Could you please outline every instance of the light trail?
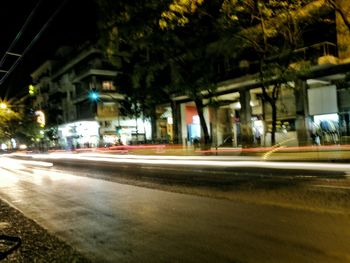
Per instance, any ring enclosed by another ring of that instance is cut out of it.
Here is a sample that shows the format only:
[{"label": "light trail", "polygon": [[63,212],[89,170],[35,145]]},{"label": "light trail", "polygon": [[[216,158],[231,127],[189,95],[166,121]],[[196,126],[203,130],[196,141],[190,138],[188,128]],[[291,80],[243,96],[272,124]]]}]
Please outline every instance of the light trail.
[{"label": "light trail", "polygon": [[152,156],[151,158],[148,156],[112,156],[101,154],[101,156],[96,157],[97,154],[93,155],[63,154],[48,154],[50,155],[39,154],[29,155],[31,154],[24,155],[33,159],[48,160],[66,160],[87,161],[96,162],[117,163],[144,164],[163,165],[186,166],[218,167],[257,168],[280,169],[305,170],[340,171],[350,173],[350,164],[328,163],[297,162],[280,162],[256,161],[252,160],[244,161],[230,158],[220,159],[209,157],[203,157],[197,156],[196,158],[185,156],[174,156],[169,158],[169,156]]},{"label": "light trail", "polygon": [[22,169],[29,165],[31,166],[48,167],[52,167],[53,165],[53,163],[41,161],[25,160],[17,159],[13,159],[6,157],[1,157],[0,167],[2,167],[8,169]]}]

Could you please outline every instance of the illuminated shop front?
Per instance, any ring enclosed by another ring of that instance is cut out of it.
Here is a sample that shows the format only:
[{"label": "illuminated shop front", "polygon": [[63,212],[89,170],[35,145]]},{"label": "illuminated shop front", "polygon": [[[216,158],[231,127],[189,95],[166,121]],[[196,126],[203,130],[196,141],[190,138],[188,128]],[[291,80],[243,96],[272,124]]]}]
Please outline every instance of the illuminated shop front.
[{"label": "illuminated shop front", "polygon": [[199,141],[201,137],[201,131],[200,120],[198,115],[197,110],[195,106],[187,105],[186,108],[186,117],[187,133],[187,137],[190,143],[192,143],[196,140],[198,140]]},{"label": "illuminated shop front", "polygon": [[311,136],[314,141],[314,144],[320,145],[321,143],[322,145],[329,144],[335,144],[339,143],[340,139],[339,128],[339,115],[334,113],[335,114],[331,114],[317,115],[313,116],[313,121],[312,125]]},{"label": "illuminated shop front", "polygon": [[166,105],[162,105],[157,107],[156,112],[159,117],[157,120],[157,124],[158,130],[157,129],[155,138],[160,142],[172,142],[174,137],[173,132],[173,123],[172,110],[170,106]]},{"label": "illuminated shop front", "polygon": [[[180,105],[181,117],[181,136],[182,136],[181,140],[184,144],[191,145],[197,142],[201,139],[202,133],[201,125],[198,113],[196,107],[194,103],[190,102],[191,103],[184,103]],[[203,113],[205,121],[206,121],[207,127],[210,125],[210,120],[208,107],[207,107],[203,109]],[[209,128],[208,129],[209,134],[212,132]]]},{"label": "illuminated shop front", "polygon": [[100,121],[100,146],[107,146],[123,144],[123,145],[132,144],[145,143],[152,139],[152,131],[150,122],[147,120],[137,119],[137,121],[132,119],[118,119],[120,120],[104,121]]},{"label": "illuminated shop front", "polygon": [[63,148],[67,149],[80,148],[97,147],[99,143],[99,125],[97,121],[81,121],[60,125],[58,129],[59,139],[60,144]]},{"label": "illuminated shop front", "polygon": [[318,145],[321,144],[336,144],[340,142],[339,118],[338,111],[338,106],[337,89],[335,85],[332,85],[315,88],[311,88],[308,90],[309,108],[310,114],[312,117],[311,131],[310,131],[313,143]]}]

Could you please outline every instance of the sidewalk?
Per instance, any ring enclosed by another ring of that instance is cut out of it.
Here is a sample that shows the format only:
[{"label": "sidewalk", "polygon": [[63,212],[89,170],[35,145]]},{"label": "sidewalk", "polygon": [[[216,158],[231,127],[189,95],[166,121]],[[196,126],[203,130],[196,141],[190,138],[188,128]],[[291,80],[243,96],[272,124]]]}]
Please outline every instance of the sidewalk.
[{"label": "sidewalk", "polygon": [[[70,246],[45,230],[32,220],[27,218],[17,210],[10,206],[4,201],[0,200],[0,262],[60,262],[64,263],[69,262],[92,262]],[[5,252],[13,247],[13,243],[6,242],[4,236],[8,236],[18,238],[20,238],[20,243],[19,247],[9,254]]]},{"label": "sidewalk", "polygon": [[206,151],[196,151],[205,154],[212,154],[222,156],[229,156],[256,157],[266,161],[304,161],[327,162],[350,162],[350,145],[338,145],[316,146],[300,146],[288,147],[282,146],[276,145],[278,146],[268,147],[244,148],[212,148]]}]

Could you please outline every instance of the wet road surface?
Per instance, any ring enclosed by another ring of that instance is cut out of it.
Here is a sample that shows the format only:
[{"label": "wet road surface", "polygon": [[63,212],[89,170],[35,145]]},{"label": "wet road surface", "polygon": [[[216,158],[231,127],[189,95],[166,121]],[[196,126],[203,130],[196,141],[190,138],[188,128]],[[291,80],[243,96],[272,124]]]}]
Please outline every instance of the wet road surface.
[{"label": "wet road surface", "polygon": [[96,262],[350,262],[350,219],[348,215],[332,213],[321,213],[263,205],[257,205],[174,193],[121,184],[109,181],[69,174],[54,167],[47,167],[43,164],[16,165],[15,161],[2,159],[0,169],[0,198],[5,199],[29,217],[90,257]]}]

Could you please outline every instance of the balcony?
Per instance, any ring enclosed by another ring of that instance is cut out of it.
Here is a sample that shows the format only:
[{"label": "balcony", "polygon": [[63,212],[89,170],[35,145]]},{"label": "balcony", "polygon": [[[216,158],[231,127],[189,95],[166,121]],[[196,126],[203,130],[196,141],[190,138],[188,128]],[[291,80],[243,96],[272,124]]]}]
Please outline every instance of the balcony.
[{"label": "balcony", "polygon": [[322,42],[310,46],[301,48],[294,51],[296,55],[297,61],[307,61],[311,63],[311,65],[317,65],[334,64],[338,64],[337,49],[337,48],[336,44],[329,42]]}]

